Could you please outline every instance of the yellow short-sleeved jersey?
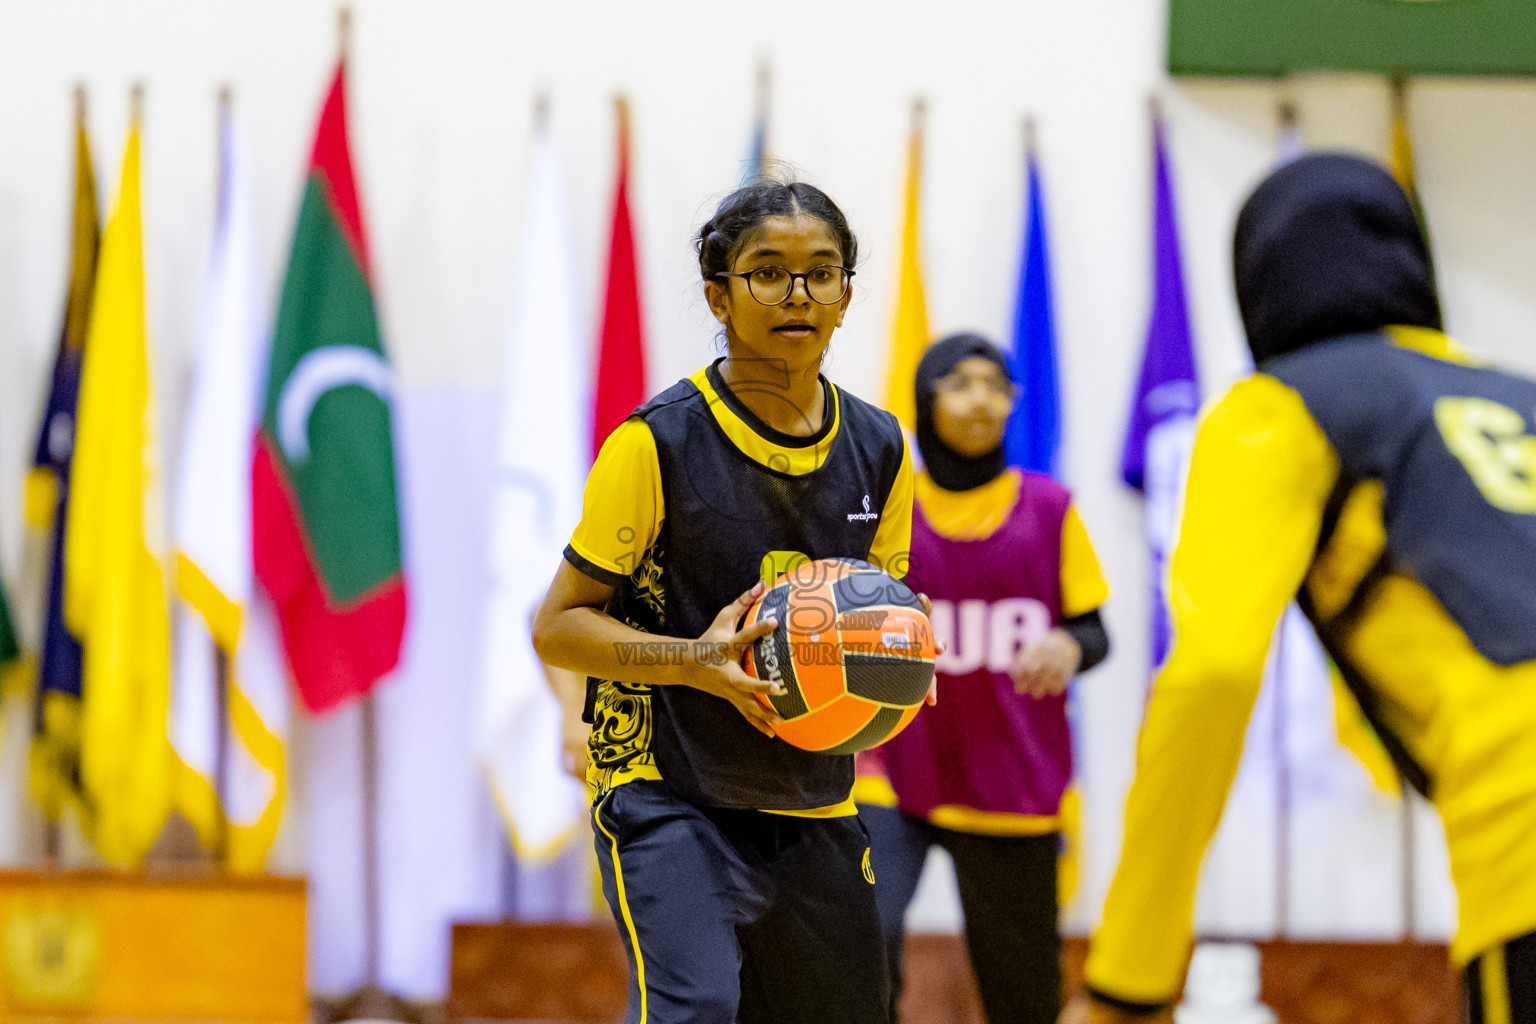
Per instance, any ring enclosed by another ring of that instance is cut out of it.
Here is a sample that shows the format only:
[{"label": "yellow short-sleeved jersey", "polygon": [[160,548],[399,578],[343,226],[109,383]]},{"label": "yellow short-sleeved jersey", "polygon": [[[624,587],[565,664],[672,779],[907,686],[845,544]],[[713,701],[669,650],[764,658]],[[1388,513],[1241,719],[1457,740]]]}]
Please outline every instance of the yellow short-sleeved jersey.
[{"label": "yellow short-sleeved jersey", "polygon": [[[1171,559],[1169,602],[1175,643],[1155,681],[1137,748],[1135,777],[1126,805],[1124,848],[1087,964],[1088,985],[1105,996],[1134,1003],[1161,1004],[1176,1000],[1189,950],[1198,870],[1238,767],[1246,725],[1259,689],[1269,639],[1287,603],[1298,599],[1404,773],[1427,792],[1445,824],[1461,919],[1452,954],[1458,964],[1503,941],[1536,930],[1536,661],[1499,664],[1468,638],[1488,633],[1489,621],[1460,622],[1430,589],[1467,575],[1452,562],[1439,575],[1403,553],[1446,550],[1456,544],[1455,516],[1431,507],[1453,493],[1474,501],[1471,481],[1490,470],[1455,453],[1455,438],[1433,419],[1442,398],[1517,385],[1477,376],[1438,332],[1394,331],[1394,339],[1352,339],[1326,356],[1355,362],[1354,377],[1282,360],[1236,385],[1209,409],[1196,434],[1177,545]],[[1510,520],[1502,539],[1511,565],[1530,559],[1530,522]],[[1391,399],[1394,419],[1368,417],[1370,401]],[[1362,382],[1363,367],[1385,367],[1381,382]],[[1468,563],[1485,556],[1468,547]]]}]

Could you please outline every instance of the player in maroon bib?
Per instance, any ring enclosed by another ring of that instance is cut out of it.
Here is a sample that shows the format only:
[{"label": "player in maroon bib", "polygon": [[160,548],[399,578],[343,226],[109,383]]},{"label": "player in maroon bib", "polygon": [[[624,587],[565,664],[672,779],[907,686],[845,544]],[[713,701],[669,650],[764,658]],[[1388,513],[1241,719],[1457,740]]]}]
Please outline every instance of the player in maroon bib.
[{"label": "player in maroon bib", "polygon": [[930,845],[944,846],[955,862],[969,951],[989,1023],[1054,1022],[1060,1009],[1057,858],[1061,847],[1062,801],[1073,775],[1066,689],[1072,677],[1103,660],[1109,644],[1098,610],[1108,590],[1068,489],[1043,475],[1006,468],[1001,442],[1016,391],[1004,357],[992,344],[974,335],[956,335],[931,346],[917,373],[918,442],[927,468],[917,482],[909,578],[932,599],[935,636],[948,646],[938,661],[940,702],[917,717],[907,730],[860,762],[856,794],[870,837],[877,896],[887,940],[895,999],[900,993],[902,924]]}]

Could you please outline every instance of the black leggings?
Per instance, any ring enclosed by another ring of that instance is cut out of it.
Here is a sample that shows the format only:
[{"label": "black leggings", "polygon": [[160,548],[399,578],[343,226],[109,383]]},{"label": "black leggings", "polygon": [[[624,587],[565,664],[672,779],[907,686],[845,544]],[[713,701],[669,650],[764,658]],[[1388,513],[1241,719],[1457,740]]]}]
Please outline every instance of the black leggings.
[{"label": "black leggings", "polygon": [[941,845],[953,858],[964,917],[965,940],[989,1024],[1054,1024],[1061,1009],[1060,941],[1057,924],[1057,859],[1060,849],[1060,833],[1013,837],[980,836],[939,828],[888,807],[860,806],[860,814],[870,835],[875,891],[890,968],[893,1024],[902,989],[903,923],[930,846]]},{"label": "black leggings", "polygon": [[1536,933],[1531,933],[1508,942],[1477,957],[1468,965],[1463,977],[1464,1017],[1468,1024],[1536,1024]]}]

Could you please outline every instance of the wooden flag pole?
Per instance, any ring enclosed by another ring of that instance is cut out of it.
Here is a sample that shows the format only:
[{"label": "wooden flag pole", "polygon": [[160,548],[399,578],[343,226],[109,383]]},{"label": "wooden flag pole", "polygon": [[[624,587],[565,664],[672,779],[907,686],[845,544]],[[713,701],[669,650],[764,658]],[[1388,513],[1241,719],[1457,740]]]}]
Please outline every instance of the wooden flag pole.
[{"label": "wooden flag pole", "polygon": [[338,10],[338,52],[339,60],[346,61],[351,55],[352,16],[350,7],[343,5]]},{"label": "wooden flag pole", "polygon": [[629,161],[630,149],[630,106],[627,96],[620,94],[615,96],[615,108],[618,136],[618,160],[621,173],[627,169]]}]

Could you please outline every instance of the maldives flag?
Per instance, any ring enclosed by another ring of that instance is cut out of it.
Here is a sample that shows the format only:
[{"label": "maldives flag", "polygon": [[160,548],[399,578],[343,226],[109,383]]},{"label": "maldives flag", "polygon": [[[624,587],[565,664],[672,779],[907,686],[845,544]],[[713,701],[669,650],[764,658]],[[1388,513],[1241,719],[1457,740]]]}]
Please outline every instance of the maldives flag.
[{"label": "maldives flag", "polygon": [[397,665],[406,615],[390,400],[393,378],[380,335],[371,289],[368,252],[348,146],[345,110],[345,62],[338,64],[320,119],[272,339],[262,413],[254,451],[252,489],[252,538],[256,574],[278,611],[287,659],[306,707],[317,714],[364,693]]}]

